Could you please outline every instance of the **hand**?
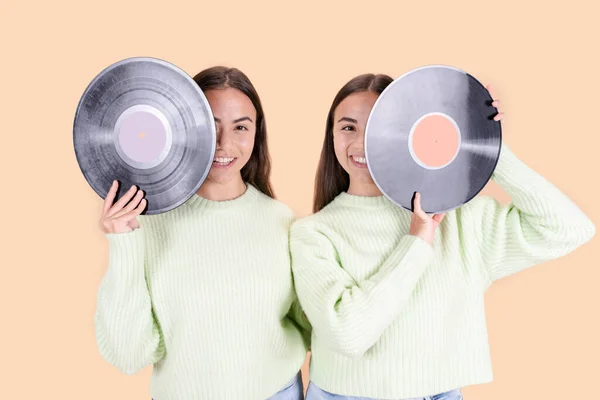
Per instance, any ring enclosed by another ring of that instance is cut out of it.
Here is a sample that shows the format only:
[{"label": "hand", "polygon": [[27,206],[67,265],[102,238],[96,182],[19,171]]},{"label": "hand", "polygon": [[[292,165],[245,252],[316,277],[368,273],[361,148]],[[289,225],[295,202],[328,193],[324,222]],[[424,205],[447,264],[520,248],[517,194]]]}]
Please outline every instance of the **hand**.
[{"label": "hand", "polygon": [[496,98],[495,93],[494,95],[493,87],[489,84],[486,88],[492,97],[493,101],[492,106],[496,108],[498,111],[497,115],[494,117],[494,121],[500,121],[504,119],[504,113],[500,111],[500,100]]},{"label": "hand", "polygon": [[146,205],[147,200],[143,198],[143,191],[134,186],[127,192],[113,205],[112,204],[117,192],[118,184],[114,181],[105,199],[102,213],[100,221],[100,228],[105,233],[121,233],[130,232],[140,227],[136,217],[142,213]]},{"label": "hand", "polygon": [[415,196],[413,210],[410,227],[410,234],[419,237],[431,245],[433,242],[435,230],[438,226],[445,216],[445,213],[430,215],[426,214],[422,209],[420,200],[421,196],[418,191]]}]

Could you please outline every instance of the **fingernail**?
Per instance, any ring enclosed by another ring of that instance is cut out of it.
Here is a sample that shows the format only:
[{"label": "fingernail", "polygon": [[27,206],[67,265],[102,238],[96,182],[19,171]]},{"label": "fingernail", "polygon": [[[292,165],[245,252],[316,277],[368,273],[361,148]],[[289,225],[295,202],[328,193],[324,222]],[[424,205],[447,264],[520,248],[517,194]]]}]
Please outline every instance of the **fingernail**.
[{"label": "fingernail", "polygon": [[130,189],[131,190],[133,190],[135,187],[135,185],[132,185]]}]

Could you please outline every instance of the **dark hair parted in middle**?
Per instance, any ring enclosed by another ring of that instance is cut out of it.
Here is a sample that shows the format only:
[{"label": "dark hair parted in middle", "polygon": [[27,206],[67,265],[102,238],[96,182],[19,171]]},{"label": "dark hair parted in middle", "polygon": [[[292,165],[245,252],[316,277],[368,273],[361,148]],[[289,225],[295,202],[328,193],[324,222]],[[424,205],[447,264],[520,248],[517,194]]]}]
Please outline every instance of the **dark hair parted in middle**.
[{"label": "dark hair parted in middle", "polygon": [[275,197],[270,181],[271,163],[270,155],[268,150],[266,125],[264,113],[258,93],[248,77],[238,69],[221,66],[215,66],[202,71],[193,77],[194,80],[199,86],[203,92],[210,90],[232,88],[239,90],[250,99],[256,111],[256,131],[254,145],[250,159],[241,170],[242,180],[252,185],[271,198]]},{"label": "dark hair parted in middle", "polygon": [[313,212],[318,212],[337,197],[341,193],[347,190],[349,186],[350,180],[348,173],[342,167],[336,157],[334,146],[334,138],[333,131],[335,110],[344,99],[353,94],[361,92],[370,91],[380,95],[387,86],[394,81],[390,76],[382,74],[363,74],[352,79],[341,88],[335,97],[332,104],[327,117],[324,141],[317,170],[315,181],[315,189],[313,203]]}]

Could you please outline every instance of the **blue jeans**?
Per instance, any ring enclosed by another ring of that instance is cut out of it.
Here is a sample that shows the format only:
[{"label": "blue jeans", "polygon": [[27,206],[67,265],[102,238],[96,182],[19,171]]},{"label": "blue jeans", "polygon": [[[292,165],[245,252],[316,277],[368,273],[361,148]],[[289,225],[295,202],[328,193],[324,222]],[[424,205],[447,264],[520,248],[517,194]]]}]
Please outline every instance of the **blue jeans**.
[{"label": "blue jeans", "polygon": [[303,389],[302,376],[300,371],[285,387],[275,394],[266,400],[304,400]]},{"label": "blue jeans", "polygon": [[[377,400],[371,398],[350,396],[338,395],[327,392],[321,389],[312,382],[309,382],[309,384],[306,395],[306,400]],[[409,399],[397,399],[400,400],[463,400],[463,396],[459,388],[454,390],[434,395]]]},{"label": "blue jeans", "polygon": [[300,371],[296,376],[278,392],[265,400],[304,400],[303,389],[302,376]]}]

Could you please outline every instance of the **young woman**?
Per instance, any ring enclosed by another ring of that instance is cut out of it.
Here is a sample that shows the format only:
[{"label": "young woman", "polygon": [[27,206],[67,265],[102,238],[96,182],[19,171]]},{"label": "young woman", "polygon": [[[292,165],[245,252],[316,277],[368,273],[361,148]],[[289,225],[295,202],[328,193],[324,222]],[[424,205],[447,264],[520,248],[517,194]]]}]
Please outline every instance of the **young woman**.
[{"label": "young woman", "polygon": [[[378,96],[393,79],[380,75],[361,75],[348,82],[335,97],[327,119],[325,137],[316,179],[314,214],[296,221],[291,228],[292,266],[297,294],[313,328],[311,371],[307,399],[461,399],[463,386],[492,381],[492,374],[484,312],[484,291],[493,281],[538,263],[565,255],[591,239],[596,228],[579,208],[554,186],[523,163],[504,145],[493,179],[513,197],[510,205],[502,206],[493,197],[479,196],[460,208],[441,215],[426,215],[420,207],[420,196],[415,197],[414,214],[388,201],[376,187],[366,167],[363,141],[367,118]],[[503,119],[501,112],[494,119]]]},{"label": "young woman", "polygon": [[118,184],[113,184],[104,204],[101,225],[109,242],[109,266],[99,288],[95,321],[97,341],[102,356],[125,373],[132,374],[153,363],[151,394],[155,400],[209,399],[302,399],[303,391],[300,372],[308,348],[299,326],[305,322],[295,297],[291,272],[288,239],[289,228],[294,218],[292,211],[274,198],[270,182],[270,163],[264,114],[259,97],[247,76],[235,68],[214,67],[200,73],[193,78],[206,95],[215,118],[217,133],[216,153],[208,178],[195,195],[181,206],[169,212],[153,216],[140,215],[146,202],[141,191],[134,186],[112,206]]}]

